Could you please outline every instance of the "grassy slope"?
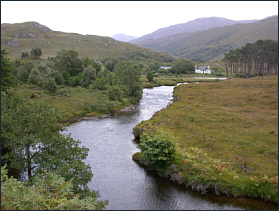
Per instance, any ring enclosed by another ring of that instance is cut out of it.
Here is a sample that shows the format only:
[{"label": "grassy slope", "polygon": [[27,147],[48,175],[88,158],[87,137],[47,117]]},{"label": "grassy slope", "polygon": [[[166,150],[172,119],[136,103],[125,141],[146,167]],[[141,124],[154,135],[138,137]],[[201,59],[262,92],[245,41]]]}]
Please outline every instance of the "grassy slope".
[{"label": "grassy slope", "polygon": [[[8,57],[12,59],[20,58],[22,52],[30,52],[31,49],[37,47],[41,48],[43,53],[41,58],[45,59],[48,57],[56,56],[56,53],[62,49],[73,49],[78,51],[80,57],[88,56],[90,59],[99,60],[105,57],[113,57],[117,58],[122,57],[131,59],[138,55],[142,55],[141,59],[145,60],[149,59],[159,61],[163,61],[165,57],[172,58],[168,53],[160,52],[131,44],[125,42],[117,41],[109,37],[105,37],[92,35],[84,35],[73,33],[67,33],[48,30],[41,30],[42,27],[48,28],[44,26],[34,27],[30,26],[35,22],[25,22],[27,23],[5,24],[1,24],[1,49],[7,48]],[[20,41],[19,45],[13,46],[6,44],[10,41],[16,39]],[[22,33],[29,34],[34,34],[31,36],[22,34]]]},{"label": "grassy slope", "polygon": [[[211,177],[210,181],[217,178],[217,181],[227,181],[228,184],[234,184],[237,190],[244,195],[267,198],[272,192],[272,187],[258,188],[259,183],[254,184],[250,184],[255,178],[275,178],[270,183],[278,181],[278,76],[270,76],[247,79],[236,79],[216,82],[182,85],[175,88],[174,96],[176,100],[167,108],[158,112],[149,120],[140,124],[141,125],[148,123],[154,127],[164,128],[166,130],[170,130],[178,139],[178,144],[182,151],[186,151],[191,147],[196,147],[202,149],[202,153],[206,153],[213,159],[219,159],[223,162],[228,162],[232,173],[223,173],[227,176],[221,176],[215,173],[213,174],[215,178]],[[241,167],[244,163],[246,159],[249,173],[245,174],[242,172]],[[201,163],[206,161],[209,167],[211,163],[202,158],[197,165],[206,165]],[[183,171],[186,178],[190,173],[185,166]],[[192,179],[200,176],[204,173],[197,170],[198,174],[193,176]],[[262,179],[262,185],[266,185],[266,181]],[[206,175],[201,181],[206,182]],[[235,176],[232,181],[229,175]],[[239,183],[235,179],[239,177]]]},{"label": "grassy slope", "polygon": [[139,45],[158,50],[165,51],[169,52],[176,56],[184,58],[191,59],[200,58],[206,61],[209,60],[219,60],[223,58],[223,53],[227,52],[227,51],[241,47],[245,45],[245,43],[251,43],[255,42],[260,39],[271,39],[278,40],[278,16],[265,19],[258,22],[245,24],[237,24],[230,26],[218,27],[207,30],[201,32],[189,33],[183,33],[170,36],[154,40],[148,40],[139,44]]}]

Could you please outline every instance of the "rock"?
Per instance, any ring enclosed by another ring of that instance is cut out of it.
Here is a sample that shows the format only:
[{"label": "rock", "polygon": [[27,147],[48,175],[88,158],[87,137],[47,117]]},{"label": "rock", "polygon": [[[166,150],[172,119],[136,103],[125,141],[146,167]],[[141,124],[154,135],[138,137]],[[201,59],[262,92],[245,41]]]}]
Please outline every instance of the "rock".
[{"label": "rock", "polygon": [[15,46],[14,47],[19,45],[20,41],[21,40],[15,39],[14,40],[8,41],[8,43],[7,44],[11,46]]}]

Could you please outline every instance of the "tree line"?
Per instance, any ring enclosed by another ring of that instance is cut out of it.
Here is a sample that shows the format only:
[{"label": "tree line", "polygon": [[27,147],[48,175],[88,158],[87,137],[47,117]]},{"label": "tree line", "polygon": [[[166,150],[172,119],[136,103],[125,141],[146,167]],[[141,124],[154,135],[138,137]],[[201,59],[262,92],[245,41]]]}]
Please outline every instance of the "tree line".
[{"label": "tree line", "polygon": [[[109,203],[106,201],[101,201],[97,200],[100,195],[98,191],[90,190],[87,185],[91,180],[93,176],[90,165],[86,165],[83,161],[87,157],[89,149],[85,147],[80,147],[80,142],[73,139],[69,136],[58,133],[65,128],[61,123],[58,110],[53,107],[43,99],[34,101],[28,97],[24,97],[16,88],[17,87],[16,72],[13,63],[8,59],[6,50],[1,50],[1,167],[1,209],[6,209],[10,210],[17,209],[29,210],[36,209],[95,209],[99,210],[104,208]],[[18,169],[24,174],[23,183],[12,177],[7,177],[7,169]],[[31,69],[45,75],[53,72],[37,64]],[[21,68],[28,68],[31,63],[27,63]]]},{"label": "tree line", "polygon": [[247,43],[244,47],[229,51],[229,52],[224,54],[224,60],[226,68],[227,78],[230,71],[231,77],[248,77],[261,76],[270,74],[271,75],[278,75],[278,41],[268,39],[266,40],[259,40],[254,43]]},{"label": "tree line", "polygon": [[137,101],[141,96],[142,90],[140,79],[141,71],[142,69],[138,63],[129,61],[118,61],[115,59],[110,59],[104,60],[105,66],[100,62],[92,60],[87,57],[83,58],[79,58],[77,50],[60,50],[55,57],[50,57],[45,61],[41,61],[27,60],[23,62],[17,59],[14,63],[15,69],[14,74],[20,82],[36,85],[45,90],[54,94],[59,92],[59,87],[66,86],[75,87],[80,86],[84,88],[103,90],[113,90],[119,96],[114,96],[110,95],[111,100],[116,98],[120,100],[124,97],[128,97]]}]

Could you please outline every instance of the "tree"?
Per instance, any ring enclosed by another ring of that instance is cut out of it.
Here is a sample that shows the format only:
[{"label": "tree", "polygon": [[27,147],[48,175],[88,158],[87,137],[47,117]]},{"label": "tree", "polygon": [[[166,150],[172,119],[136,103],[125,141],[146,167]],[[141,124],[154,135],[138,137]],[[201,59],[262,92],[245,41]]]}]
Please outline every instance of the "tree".
[{"label": "tree", "polygon": [[151,71],[149,71],[146,76],[146,78],[147,78],[149,82],[153,81],[153,75]]},{"label": "tree", "polygon": [[91,66],[89,66],[85,68],[82,75],[80,84],[84,87],[88,87],[90,83],[91,84],[95,79],[96,81],[96,70]]},{"label": "tree", "polygon": [[27,52],[22,52],[21,57],[22,58],[28,58],[29,57],[29,53]]},{"label": "tree", "polygon": [[22,182],[21,182],[14,178],[8,178],[7,171],[4,165],[1,169],[1,209],[6,210],[43,210],[47,209],[54,210],[99,210],[104,208],[108,203],[107,201],[96,201],[98,195],[86,198],[81,199],[78,194],[73,193],[73,185],[71,181],[65,182],[64,178],[57,175],[51,172],[43,172],[39,175],[34,178],[34,184],[29,186]]},{"label": "tree", "polygon": [[[63,73],[64,72],[65,71],[69,76],[70,77],[78,75],[80,73],[84,70],[84,64],[82,59],[78,58],[78,52],[73,50],[62,50],[58,52],[57,51],[57,55],[55,58],[55,69],[56,69]],[[63,76],[63,77],[64,79],[69,78],[64,76],[64,73]]]},{"label": "tree", "polygon": [[17,68],[17,78],[20,80],[18,81],[24,82],[28,82],[30,72],[27,70],[22,66],[21,66]]},{"label": "tree", "polygon": [[57,86],[55,82],[55,79],[51,77],[48,77],[44,83],[43,88],[51,93],[56,93],[57,89]]},{"label": "tree", "polygon": [[110,100],[118,100],[119,102],[123,102],[121,90],[119,87],[115,86],[111,86],[108,91],[108,96]]},{"label": "tree", "polygon": [[92,65],[92,63],[90,59],[89,59],[87,55],[83,60],[84,66],[85,68],[91,65]]},{"label": "tree", "polygon": [[227,53],[224,54],[224,59],[226,67],[227,73],[228,76],[228,66],[231,70],[231,77],[235,76],[238,77],[246,77],[263,75],[270,74],[278,74],[278,41],[272,40],[259,40],[254,43],[246,43],[246,45],[240,49],[231,50]]},{"label": "tree", "polygon": [[139,97],[141,96],[142,92],[141,83],[140,81],[141,69],[138,64],[137,64],[130,62],[121,62],[117,64],[115,74],[116,81],[116,85],[120,85],[122,84],[126,86],[128,90],[128,96]]},{"label": "tree", "polygon": [[195,66],[194,62],[190,61],[192,60],[184,59],[179,59],[175,61],[173,67],[170,69],[172,73],[178,74],[185,73],[183,74],[193,73],[195,70]]},{"label": "tree", "polygon": [[147,161],[148,161],[150,166],[154,168],[164,168],[170,165],[172,161],[174,161],[176,157],[177,151],[177,146],[175,140],[175,138],[168,132],[163,131],[162,129],[158,129],[153,133],[143,133],[143,135],[141,135],[140,143],[137,148],[140,148],[142,153]]},{"label": "tree", "polygon": [[12,64],[8,58],[6,57],[7,53],[5,49],[1,50],[1,91],[6,91],[7,89],[16,85],[16,78],[13,74],[13,68]]},{"label": "tree", "polygon": [[42,170],[46,170],[54,172],[58,175],[64,177],[66,181],[72,180],[75,192],[88,191],[87,183],[91,180],[93,175],[90,166],[85,164],[83,161],[86,157],[89,149],[84,147],[79,147],[80,142],[74,140],[69,136],[62,135],[58,132],[63,128],[59,121],[58,112],[46,102],[42,100],[33,100],[21,97],[17,92],[10,90],[7,94],[2,92],[1,97],[1,147],[8,149],[8,153],[0,157],[3,159],[10,162],[11,167],[19,169],[27,173],[29,181],[32,181],[34,177],[40,174]]},{"label": "tree", "polygon": [[39,72],[37,68],[33,68],[30,73],[29,76],[28,82],[32,84],[34,84],[38,85],[37,82],[37,78],[39,74]]},{"label": "tree", "polygon": [[62,74],[61,73],[57,71],[54,71],[49,75],[55,79],[55,83],[58,85],[63,85],[64,84],[64,80]]},{"label": "tree", "polygon": [[38,59],[42,54],[42,50],[41,49],[37,47],[37,48],[34,49],[33,47],[32,50],[30,52],[30,56],[33,58]]}]

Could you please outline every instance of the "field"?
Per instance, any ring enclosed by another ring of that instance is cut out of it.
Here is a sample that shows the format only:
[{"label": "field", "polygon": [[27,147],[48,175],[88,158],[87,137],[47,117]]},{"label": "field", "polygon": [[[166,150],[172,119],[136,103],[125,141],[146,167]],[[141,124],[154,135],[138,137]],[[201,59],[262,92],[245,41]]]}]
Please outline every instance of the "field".
[{"label": "field", "polygon": [[[190,82],[210,82],[214,81],[214,79],[210,79],[212,77],[216,77],[215,75],[195,74],[184,74],[176,75],[172,74],[166,75],[161,75],[156,73],[154,78],[152,79],[154,80],[150,82],[146,79],[146,75],[142,75],[141,78],[143,88],[149,88],[159,86],[174,86],[178,83]],[[209,78],[209,79],[205,79],[205,77]],[[201,77],[202,78],[197,78],[197,77]]]},{"label": "field", "polygon": [[[239,78],[216,82],[200,83],[181,85],[175,88],[174,95],[174,101],[171,105],[155,114],[150,120],[142,122],[139,126],[148,125],[152,128],[160,128],[171,131],[176,138],[183,158],[182,161],[188,164],[176,164],[181,167],[181,172],[189,183],[197,179],[199,183],[209,184],[211,182],[217,182],[219,187],[223,186],[230,189],[230,193],[237,195],[248,196],[259,198],[268,199],[276,202],[278,199],[278,163],[278,76],[267,76],[247,79],[239,79]],[[185,154],[189,159],[189,150],[196,155],[195,160],[185,159]],[[247,171],[243,171],[243,167],[247,167]],[[215,165],[211,164],[215,160]],[[275,198],[271,199],[273,194]],[[270,186],[266,185],[270,182]]]}]

